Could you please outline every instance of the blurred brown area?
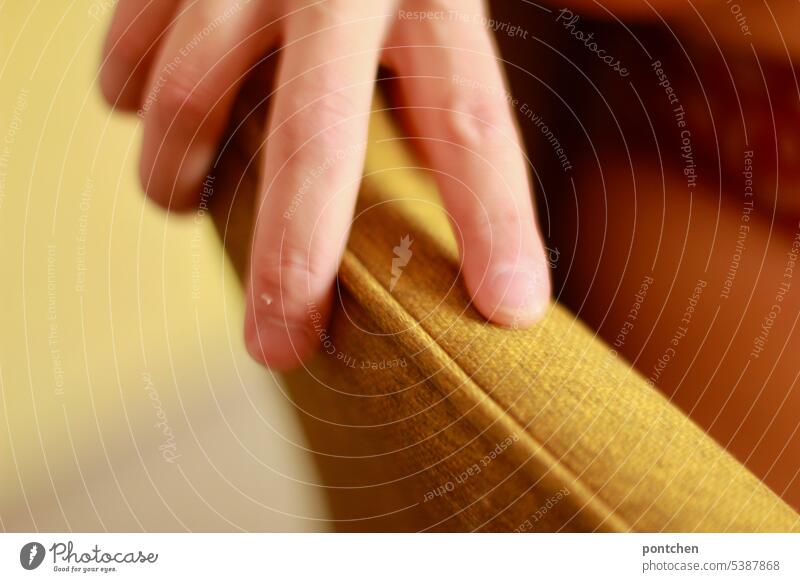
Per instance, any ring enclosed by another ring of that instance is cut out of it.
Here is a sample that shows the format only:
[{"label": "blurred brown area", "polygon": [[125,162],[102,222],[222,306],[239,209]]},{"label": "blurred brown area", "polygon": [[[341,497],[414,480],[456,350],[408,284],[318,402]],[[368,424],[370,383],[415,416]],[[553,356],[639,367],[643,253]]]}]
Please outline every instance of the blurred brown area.
[{"label": "blurred brown area", "polygon": [[[541,52],[499,35],[515,96],[536,101],[537,119],[518,111],[518,119],[533,161],[540,221],[554,262],[555,294],[699,424],[792,505],[800,507],[800,448],[796,352],[800,339],[796,326],[800,309],[800,283],[797,279],[800,211],[797,126],[800,119],[798,76],[793,58],[799,37],[788,16],[797,17],[798,8],[779,2],[773,15],[766,7],[744,1],[734,14],[701,5],[701,13],[662,19],[655,12],[635,23],[592,18],[583,12],[571,30],[533,17],[537,9],[527,9],[530,26],[541,25]],[[623,60],[630,74],[622,77],[572,34],[576,30],[592,35],[597,47]],[[500,18],[525,18],[501,3],[493,4]],[[553,153],[557,144],[571,161],[567,170]],[[746,35],[741,20],[749,22],[755,32]]]}]

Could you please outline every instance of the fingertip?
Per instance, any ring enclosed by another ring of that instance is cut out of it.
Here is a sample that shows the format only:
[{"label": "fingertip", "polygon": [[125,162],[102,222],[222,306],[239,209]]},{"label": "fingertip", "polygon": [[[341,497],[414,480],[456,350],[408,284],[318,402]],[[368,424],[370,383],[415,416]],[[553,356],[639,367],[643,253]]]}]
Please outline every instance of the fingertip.
[{"label": "fingertip", "polygon": [[533,266],[521,265],[508,265],[495,267],[485,279],[484,283],[474,296],[476,306],[487,319],[496,324],[516,329],[529,328],[543,319],[550,305],[550,282],[546,267],[537,264]]},{"label": "fingertip", "polygon": [[101,61],[99,65],[98,82],[101,94],[108,105],[116,111],[125,112],[133,112],[138,110],[151,59],[145,59],[141,62],[132,62],[125,55],[123,46],[114,46],[110,44],[111,37],[108,37],[102,52]]},{"label": "fingertip", "polygon": [[100,92],[108,106],[119,112],[131,113],[137,111],[139,104],[139,97],[141,93],[141,83],[120,71],[118,67],[111,64],[107,64],[101,68],[99,79]]},{"label": "fingertip", "polygon": [[210,154],[203,152],[202,155],[190,150],[181,166],[169,172],[165,166],[166,160],[159,160],[147,150],[153,147],[150,140],[145,139],[139,162],[138,172],[140,185],[147,198],[166,210],[184,212],[192,210],[200,197],[204,182],[208,176],[210,163]]},{"label": "fingertip", "polygon": [[[322,259],[320,254],[309,253],[315,257],[313,261],[305,256],[308,251],[292,251],[296,244],[309,246],[298,242],[288,242],[281,238],[285,244],[282,249],[271,251],[273,243],[262,238],[267,227],[265,221],[259,222],[254,238],[247,295],[247,309],[245,313],[245,339],[249,353],[259,362],[271,368],[282,370],[292,369],[314,353],[321,344],[330,341],[326,327],[331,312],[336,263]],[[275,220],[274,214],[269,218]]]},{"label": "fingertip", "polygon": [[120,87],[115,76],[114,68],[110,64],[101,65],[99,76],[99,86],[101,94],[106,104],[112,108],[116,107],[120,93]]},{"label": "fingertip", "polygon": [[306,325],[287,322],[278,318],[251,316],[246,318],[245,327],[245,343],[249,354],[257,362],[271,369],[278,371],[289,371],[297,367],[317,350],[318,344],[312,330]]},{"label": "fingertip", "polygon": [[166,210],[172,208],[171,202],[174,197],[172,192],[166,191],[160,186],[158,181],[154,179],[154,167],[144,145],[140,154],[138,169],[139,184],[147,199]]}]

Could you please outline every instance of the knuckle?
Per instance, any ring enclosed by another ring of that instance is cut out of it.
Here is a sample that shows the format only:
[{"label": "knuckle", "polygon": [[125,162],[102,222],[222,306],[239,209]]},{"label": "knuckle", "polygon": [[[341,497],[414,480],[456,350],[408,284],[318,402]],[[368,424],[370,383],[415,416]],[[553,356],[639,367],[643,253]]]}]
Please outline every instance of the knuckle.
[{"label": "knuckle", "polygon": [[[328,92],[326,83],[320,82],[313,91],[323,96],[310,104],[294,102],[289,104],[289,116],[281,127],[281,132],[287,147],[298,148],[312,148],[312,151],[328,151],[345,146],[357,137],[358,116],[355,105],[350,97],[332,86]],[[302,89],[297,93],[309,94]]]},{"label": "knuckle", "polygon": [[503,145],[507,147],[510,141],[514,139],[515,129],[506,102],[501,96],[479,94],[474,95],[457,92],[444,102],[442,108],[446,110],[442,118],[446,124],[445,133],[457,143],[472,148],[489,148]]},{"label": "knuckle", "polygon": [[213,103],[209,98],[196,76],[185,70],[181,70],[171,74],[163,72],[155,79],[151,92],[156,92],[154,111],[158,117],[159,124],[163,127],[175,123],[176,119],[183,118],[196,120],[205,118],[209,112]]},{"label": "knuckle", "polygon": [[290,25],[302,31],[306,31],[310,28],[318,29],[322,27],[334,26],[345,23],[354,18],[364,15],[369,10],[373,10],[382,3],[371,0],[329,0],[325,2],[307,2],[289,21]]}]

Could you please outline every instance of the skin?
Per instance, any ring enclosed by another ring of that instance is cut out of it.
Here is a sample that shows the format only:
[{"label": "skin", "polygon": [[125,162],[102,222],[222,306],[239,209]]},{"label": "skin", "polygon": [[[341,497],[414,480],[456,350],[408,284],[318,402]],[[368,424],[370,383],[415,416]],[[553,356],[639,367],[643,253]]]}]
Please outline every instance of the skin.
[{"label": "skin", "polygon": [[[265,87],[265,95],[274,90],[267,133],[244,324],[247,347],[253,357],[274,369],[292,368],[316,349],[317,342],[306,306],[310,301],[328,311],[340,256],[347,239],[363,164],[363,150],[378,64],[388,67],[397,77],[406,119],[415,130],[420,152],[435,172],[442,198],[458,229],[468,235],[461,251],[465,283],[479,312],[497,324],[528,326],[539,320],[548,305],[550,286],[543,248],[534,217],[528,171],[513,118],[504,97],[507,91],[490,30],[482,24],[484,6],[477,0],[426,2],[410,0],[342,0],[246,2],[239,0],[120,0],[107,37],[101,69],[101,87],[107,101],[119,110],[139,112],[145,122],[139,177],[148,197],[168,209],[179,210],[195,206],[243,76],[263,55],[280,47],[280,64],[273,88]],[[304,180],[322,161],[342,150],[357,152],[338,161],[306,192],[300,205],[292,200]],[[460,18],[408,18],[409,11],[458,11]],[[466,90],[451,82],[455,74],[479,83],[482,90]],[[226,15],[210,33],[203,34],[204,26]]]}]

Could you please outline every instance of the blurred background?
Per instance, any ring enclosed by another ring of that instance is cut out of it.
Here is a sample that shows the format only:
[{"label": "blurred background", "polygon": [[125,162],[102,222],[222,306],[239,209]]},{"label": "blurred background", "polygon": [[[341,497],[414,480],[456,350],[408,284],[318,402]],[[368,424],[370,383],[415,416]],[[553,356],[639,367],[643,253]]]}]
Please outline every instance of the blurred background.
[{"label": "blurred background", "polygon": [[275,378],[247,357],[241,331],[243,304],[238,281],[227,263],[209,217],[200,212],[183,217],[165,213],[145,202],[137,182],[139,117],[113,115],[98,95],[96,75],[102,40],[114,6],[113,0],[79,0],[60,2],[0,2],[0,260],[6,280],[0,290],[0,526],[4,531],[327,530],[324,496],[291,407]]}]

